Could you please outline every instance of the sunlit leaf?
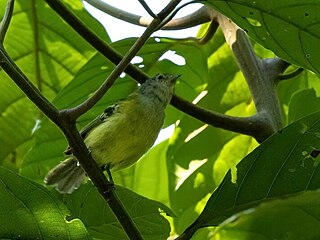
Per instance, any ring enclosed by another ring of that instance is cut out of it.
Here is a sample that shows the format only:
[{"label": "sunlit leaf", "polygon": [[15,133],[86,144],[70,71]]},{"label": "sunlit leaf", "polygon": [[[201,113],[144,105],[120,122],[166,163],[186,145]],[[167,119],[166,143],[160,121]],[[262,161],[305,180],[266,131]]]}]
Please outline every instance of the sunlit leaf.
[{"label": "sunlit leaf", "polygon": [[[77,72],[88,60],[96,52],[93,48],[75,32],[52,10],[43,1],[21,0],[16,0],[14,6],[14,10],[12,20],[5,38],[4,46],[11,57],[27,76],[39,89],[45,96],[51,99],[72,79]],[[0,104],[0,124],[2,127],[0,131],[0,163],[4,160],[10,152],[14,158],[17,158],[17,148],[31,139],[32,135],[32,130],[36,123],[42,116],[38,109],[31,103],[21,91],[4,72],[1,68],[0,71],[0,77],[1,81],[0,88],[1,93]],[[72,8],[73,12],[81,18],[103,39],[108,40],[108,37],[100,24],[85,12],[81,5],[76,8]],[[2,19],[7,1],[1,1],[0,6],[0,19]]]}]

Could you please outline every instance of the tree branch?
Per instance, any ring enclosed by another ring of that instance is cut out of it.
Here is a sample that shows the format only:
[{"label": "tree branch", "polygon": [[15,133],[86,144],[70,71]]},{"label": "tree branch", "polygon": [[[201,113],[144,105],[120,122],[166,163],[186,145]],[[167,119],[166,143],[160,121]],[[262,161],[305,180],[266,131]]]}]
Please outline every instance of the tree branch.
[{"label": "tree branch", "polygon": [[[130,239],[143,239],[141,234],[136,227],[112,188],[111,185],[103,173],[101,169],[93,159],[86,147],[76,127],[75,121],[70,121],[66,114],[66,111],[60,111],[46,99],[24,74],[18,66],[12,60],[5,50],[2,44],[0,44],[0,65],[2,68],[17,85],[38,108],[52,121],[63,131],[69,143],[73,150],[73,153],[76,157],[94,184],[98,189],[100,193],[108,203],[110,207],[128,235]],[[5,30],[3,37],[5,36]]]},{"label": "tree branch", "polygon": [[[45,0],[68,24],[95,48],[102,54],[111,61],[115,64],[118,64],[122,59],[121,55],[105,43],[94,33],[65,7],[60,1],[54,0]],[[213,111],[203,111],[203,109],[191,103],[176,96],[173,96],[171,103],[174,106],[178,109],[192,116],[197,119],[214,126],[220,126],[224,129],[239,132],[237,133],[248,134],[251,136],[254,136],[257,140],[261,142],[263,137],[259,137],[261,129],[255,133],[251,133],[250,129],[246,129],[246,127],[244,127],[239,130],[233,128],[232,117],[231,117],[229,126],[220,125],[223,123],[224,115],[212,112]],[[128,73],[132,77],[138,81],[139,83],[143,83],[149,76],[139,69],[130,63],[124,72]],[[217,19],[218,12],[212,11],[210,15],[212,19]],[[269,130],[266,130],[265,134],[261,134],[266,138],[271,134]],[[245,125],[249,128],[252,125],[250,124]],[[265,125],[263,128],[267,129]],[[230,126],[233,129],[229,129]]]},{"label": "tree branch", "polygon": [[130,63],[130,62],[142,47],[152,34],[153,32],[157,30],[162,23],[166,18],[171,13],[181,0],[172,0],[158,15],[158,17],[154,19],[144,32],[142,36],[138,38],[134,44],[111,73],[106,80],[97,90],[93,95],[81,104],[73,108],[68,110],[69,117],[72,119],[76,119],[83,114],[93,107],[104,95],[107,91],[112,86],[115,81]]},{"label": "tree branch", "polygon": [[0,43],[2,43],[3,44],[5,36],[11,20],[13,12],[14,6],[14,0],[8,0],[5,11],[3,18],[0,24]]},{"label": "tree branch", "polygon": [[[140,26],[145,27],[149,26],[152,20],[151,18],[137,15],[127,12],[112,6],[103,1],[99,0],[83,0],[85,1],[94,7],[109,15],[126,22]],[[163,26],[162,30],[179,30],[188,28],[196,26],[211,21],[211,11],[206,5],[196,11],[186,16],[180,18],[174,19],[169,22],[164,26]]]},{"label": "tree branch", "polygon": [[[240,68],[246,80],[249,87],[257,110],[257,114],[261,113],[265,115],[265,120],[271,125],[274,130],[274,132],[280,130],[283,126],[281,111],[279,101],[276,90],[276,80],[278,76],[285,68],[279,67],[281,65],[282,67],[282,62],[278,61],[277,64],[266,64],[269,62],[263,61],[256,56],[254,52],[251,44],[245,32],[228,19],[217,12],[217,18],[225,36],[227,42],[232,50]],[[273,65],[273,68],[269,67]]]},{"label": "tree branch", "polygon": [[297,76],[305,70],[302,68],[298,68],[292,72],[287,74],[279,75],[278,79],[279,81],[286,80],[293,78]]},{"label": "tree branch", "polygon": [[52,121],[62,130],[73,150],[73,153],[76,157],[100,193],[108,203],[110,207],[128,235],[132,236],[132,239],[143,239],[140,233],[133,223],[132,220],[115,193],[106,177],[93,159],[90,153],[87,149],[76,127],[75,120],[74,122],[70,122],[68,117],[66,117],[66,111],[60,111],[51,104],[28,79],[19,68],[12,60],[2,46],[0,46],[0,66],[36,106]]},{"label": "tree branch", "polygon": [[[99,52],[109,60],[116,65],[120,62],[123,56],[112,48],[106,43],[102,40],[90,29],[76,16],[71,12],[58,0],[45,0],[46,3],[65,21],[83,38],[90,44]],[[128,75],[142,83],[150,77],[142,71],[137,67],[131,64],[129,64],[125,71]]]},{"label": "tree branch", "polygon": [[197,116],[196,119],[200,120],[205,123],[212,125],[212,126],[239,133],[248,135],[253,137],[259,142],[263,141],[272,134],[274,133],[273,127],[268,124],[268,115],[264,113],[259,114],[249,117],[238,117],[230,116],[212,111],[205,109],[191,103],[176,96],[173,96],[172,105],[184,112],[192,116]]},{"label": "tree branch", "polygon": [[93,95],[81,104],[73,108],[68,110],[70,118],[76,119],[94,106],[104,95],[107,91],[113,84],[115,81],[125,69],[133,58],[138,52],[149,38],[154,31],[161,22],[159,19],[154,19],[146,30],[141,37],[139,37],[135,43],[121,60],[114,70],[111,73],[105,81],[96,91]]},{"label": "tree branch", "polygon": [[148,14],[154,18],[158,18],[157,17],[146,3],[144,0],[139,0],[140,4],[141,4]]}]

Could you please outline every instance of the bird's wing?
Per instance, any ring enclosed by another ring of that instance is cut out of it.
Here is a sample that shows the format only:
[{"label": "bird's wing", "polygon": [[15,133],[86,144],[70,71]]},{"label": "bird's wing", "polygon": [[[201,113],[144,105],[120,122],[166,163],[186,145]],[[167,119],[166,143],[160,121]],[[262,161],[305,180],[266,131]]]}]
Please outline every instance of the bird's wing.
[{"label": "bird's wing", "polygon": [[[116,104],[115,104],[106,108],[102,114],[98,116],[93,120],[85,126],[80,130],[80,134],[83,139],[88,135],[90,131],[105,121],[112,115],[113,115],[116,110],[118,105]],[[65,155],[70,155],[72,154],[72,150],[69,145],[66,150],[64,152]]]}]

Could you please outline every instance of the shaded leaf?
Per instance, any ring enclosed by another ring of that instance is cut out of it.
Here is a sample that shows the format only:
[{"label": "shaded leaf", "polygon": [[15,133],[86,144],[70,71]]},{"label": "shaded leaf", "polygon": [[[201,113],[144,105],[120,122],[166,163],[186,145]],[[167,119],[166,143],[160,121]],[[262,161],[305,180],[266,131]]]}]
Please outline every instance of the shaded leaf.
[{"label": "shaded leaf", "polygon": [[246,210],[231,217],[222,223],[214,239],[221,239],[225,240],[232,239],[242,240],[249,239],[263,240],[272,239],[301,239],[308,240],[320,238],[320,231],[319,227],[320,221],[320,204],[319,200],[320,194],[319,190],[314,192],[306,192],[298,195],[263,203],[258,207]]},{"label": "shaded leaf", "polygon": [[306,0],[297,2],[288,0],[284,1],[272,0],[268,1],[260,0],[250,1],[252,0],[234,0],[220,1],[208,0],[209,4],[225,15],[230,18],[238,25],[242,28],[254,39],[267,48],[271,49],[278,56],[294,64],[302,66],[319,74],[320,72],[320,60],[318,46],[320,42],[320,33],[319,26],[320,22],[319,15],[320,5],[317,0]]},{"label": "shaded leaf", "polygon": [[218,225],[226,218],[242,210],[256,205],[264,201],[277,197],[304,191],[316,189],[320,187],[320,172],[318,155],[313,155],[314,151],[320,149],[320,112],[309,116],[298,121],[272,136],[245,158],[237,166],[237,182],[232,184],[230,171],[225,177],[223,181],[211,196],[204,210],[192,226],[195,227]]},{"label": "shaded leaf", "polygon": [[[109,240],[122,239],[127,239],[127,237],[105,201],[97,191],[91,184],[86,184],[71,195],[64,195],[64,200],[71,213],[70,219],[76,218],[80,218],[83,222],[92,236],[99,239]],[[156,240],[165,239],[169,236],[170,230],[169,224],[165,218],[160,213],[172,215],[171,210],[161,203],[143,197],[127,189],[116,186],[116,193],[140,231],[145,239]]]},{"label": "shaded leaf", "polygon": [[306,89],[297,92],[293,95],[289,104],[289,109],[288,120],[289,122],[293,122],[303,117],[319,111],[320,102],[320,98],[317,97],[314,89]]},{"label": "shaded leaf", "polygon": [[79,219],[74,219],[71,221],[67,221],[68,209],[55,196],[43,187],[0,166],[0,235],[1,239],[91,239],[85,227]]}]

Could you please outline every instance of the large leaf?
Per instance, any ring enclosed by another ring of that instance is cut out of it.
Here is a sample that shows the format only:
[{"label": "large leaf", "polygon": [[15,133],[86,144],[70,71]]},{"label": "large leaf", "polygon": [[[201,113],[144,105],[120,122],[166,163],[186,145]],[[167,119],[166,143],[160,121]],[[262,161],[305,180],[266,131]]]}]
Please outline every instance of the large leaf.
[{"label": "large leaf", "polygon": [[231,172],[227,174],[223,181],[211,196],[204,210],[199,217],[190,228],[195,228],[207,226],[217,225],[226,218],[242,210],[256,205],[264,201],[285,195],[320,188],[320,182],[319,154],[320,144],[320,136],[319,132],[320,126],[320,112],[309,116],[298,121],[272,136],[244,159],[240,163],[237,167],[237,183],[231,183]]},{"label": "large leaf", "polygon": [[90,239],[90,237],[82,222],[78,219],[74,219],[71,221],[67,221],[66,218],[69,213],[67,209],[60,200],[59,200],[51,193],[43,187],[0,166],[0,238],[3,239]]},{"label": "large leaf", "polygon": [[[80,218],[83,222],[92,236],[98,239],[110,240],[121,239],[128,239],[106,202],[92,185],[93,184],[87,184],[71,195],[65,195],[64,200],[71,213],[70,219],[76,218]],[[116,192],[128,213],[135,223],[145,239],[151,240],[166,239],[168,238],[170,231],[169,223],[167,221],[160,213],[172,215],[171,211],[164,205],[160,203],[141,196],[129,190],[116,186]]]},{"label": "large leaf", "polygon": [[238,25],[242,28],[253,38],[261,44],[275,52],[276,55],[290,62],[307,68],[319,74],[320,72],[320,52],[317,46],[320,44],[319,15],[320,6],[319,1],[315,0],[292,1],[288,0],[281,1],[275,0],[263,1],[265,0],[232,0],[222,1],[208,0],[209,4],[225,15],[230,18]]},{"label": "large leaf", "polygon": [[[181,214],[179,219],[176,220],[176,231],[180,232],[198,216],[204,206],[198,202],[206,198],[207,194],[211,193],[220,182],[230,166],[239,162],[250,150],[252,138],[248,137],[246,142],[240,140],[241,145],[235,147],[236,134],[212,127],[200,122],[189,116],[183,116],[180,120],[176,127],[175,134],[171,140],[167,155],[168,169],[171,174],[169,174],[170,194],[170,205],[177,214]],[[202,107],[226,114],[240,116],[247,116],[253,114],[255,110],[252,106],[250,93],[243,77],[240,72],[228,46],[224,41],[223,33],[219,30],[214,37],[205,47],[201,48],[202,54],[198,56],[194,55],[190,61],[197,67],[194,69],[201,69],[198,74],[205,82],[194,91],[194,98],[199,95],[201,91],[207,91],[206,95],[197,103]],[[226,156],[226,153],[219,154],[227,142],[234,142],[233,146],[234,157],[232,160]],[[221,164],[226,158],[231,161],[226,163],[226,167],[220,168]],[[186,79],[193,83],[193,78],[190,77]],[[195,194],[189,195],[190,190]]]},{"label": "large leaf", "polygon": [[320,221],[320,204],[319,200],[320,194],[319,190],[312,192],[308,192],[287,198],[279,199],[264,203],[256,208],[249,209],[232,216],[223,223],[215,235],[214,239],[232,240],[235,239],[239,240],[252,239],[258,240],[277,239],[303,239],[305,240],[320,239],[320,231],[319,227]]},{"label": "large leaf", "polygon": [[312,113],[319,111],[320,102],[320,98],[316,96],[316,93],[314,89],[306,89],[296,92],[292,97],[289,106],[289,111],[288,118],[289,122],[293,122],[303,117]]},{"label": "large leaf", "polygon": [[[44,1],[22,0],[16,0],[13,15],[4,43],[5,47],[14,61],[45,96],[51,99],[73,78],[75,74],[87,61],[96,51],[88,44],[64,22],[59,17],[56,13],[45,5]],[[1,93],[0,104],[0,125],[3,126],[0,131],[0,163],[10,153],[17,150],[20,145],[23,144],[31,138],[32,131],[37,119],[41,118],[41,114],[17,87],[13,83],[11,79],[0,68],[0,89]],[[93,18],[89,16],[79,3],[70,3],[69,7],[103,38],[109,40],[104,30]],[[7,1],[0,1],[0,19],[2,18]],[[15,151],[12,157],[18,157]]]}]

